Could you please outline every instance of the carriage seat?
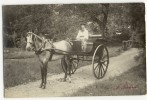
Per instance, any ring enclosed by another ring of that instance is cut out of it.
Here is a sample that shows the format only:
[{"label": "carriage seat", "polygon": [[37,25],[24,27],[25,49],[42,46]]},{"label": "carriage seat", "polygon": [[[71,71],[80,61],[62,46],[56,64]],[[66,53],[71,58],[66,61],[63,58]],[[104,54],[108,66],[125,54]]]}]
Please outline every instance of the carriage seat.
[{"label": "carriage seat", "polygon": [[[71,41],[73,45],[72,47],[72,51],[75,52],[82,52],[82,41],[78,40],[73,40]],[[85,52],[90,52],[92,50],[93,44],[92,42],[87,41],[86,45],[86,49]]]}]

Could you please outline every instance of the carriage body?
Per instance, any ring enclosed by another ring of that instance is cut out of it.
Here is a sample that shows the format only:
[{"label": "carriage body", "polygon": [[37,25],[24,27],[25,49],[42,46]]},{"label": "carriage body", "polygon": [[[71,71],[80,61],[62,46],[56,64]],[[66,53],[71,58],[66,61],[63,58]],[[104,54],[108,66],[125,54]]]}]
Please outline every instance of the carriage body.
[{"label": "carriage body", "polygon": [[85,52],[82,52],[82,47],[81,49],[82,45],[82,41],[77,40],[73,40],[71,41],[72,43],[72,50],[71,55],[77,55],[84,56],[88,55],[86,56],[91,55],[92,56],[94,52],[98,45],[99,46],[101,44],[106,44],[106,42],[102,37],[102,35],[90,35],[88,40],[86,42],[86,46],[85,50],[86,48]]},{"label": "carriage body", "polygon": [[[81,42],[79,41],[72,41],[72,43],[69,42],[64,40],[59,42],[52,43],[52,41],[45,39],[31,32],[28,32],[27,39],[27,44],[29,44],[30,45],[26,47],[28,48],[33,47],[35,52],[38,56],[42,64],[41,69],[42,81],[40,86],[41,88],[45,88],[46,86],[47,65],[48,61],[51,61],[53,54],[61,55],[61,64],[62,68],[65,73],[64,80],[66,81],[67,76],[68,74],[70,79],[71,73],[74,74],[78,67],[78,64],[80,60],[85,61],[92,61],[92,65],[93,71],[94,76],[98,79],[100,79],[104,77],[107,71],[108,66],[109,62],[109,56],[108,51],[106,47],[103,42],[104,42],[104,39],[99,35],[91,35],[89,39],[86,44],[87,45],[86,52],[85,49],[83,53],[81,50]],[[90,57],[92,59],[87,59],[88,56],[88,58]],[[33,37],[34,35],[34,39]],[[31,39],[31,43],[30,41]],[[44,52],[45,50],[45,54]],[[61,47],[63,48],[60,48]]]},{"label": "carriage body", "polygon": [[[93,73],[96,78],[99,79],[103,78],[105,75],[108,67],[109,61],[109,57],[108,50],[105,45],[106,45],[107,41],[101,37],[103,36],[101,35],[90,35],[88,41],[87,39],[86,48],[85,52],[82,52],[82,47],[81,49],[82,44],[81,41],[75,40],[70,41],[72,42],[72,52],[70,53],[71,57],[70,59],[72,67],[71,73],[73,73],[73,75],[76,70],[77,70],[79,61],[92,61]],[[61,63],[63,71],[66,72],[65,69],[65,67],[63,63],[64,59],[65,58],[61,59]]]}]

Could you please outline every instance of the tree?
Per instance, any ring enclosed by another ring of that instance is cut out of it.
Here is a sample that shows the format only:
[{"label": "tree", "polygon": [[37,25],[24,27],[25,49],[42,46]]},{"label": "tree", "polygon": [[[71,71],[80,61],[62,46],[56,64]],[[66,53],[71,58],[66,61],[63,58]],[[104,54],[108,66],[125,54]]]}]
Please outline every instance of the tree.
[{"label": "tree", "polygon": [[95,22],[99,25],[101,32],[98,33],[100,33],[104,36],[102,37],[105,37],[105,32],[107,21],[109,10],[109,4],[73,4],[71,5],[61,5],[63,6],[59,9],[58,10],[59,12],[65,14],[65,13],[69,14],[66,16],[69,16],[71,14],[77,15],[79,17],[83,18],[84,20],[79,23],[91,21]]},{"label": "tree", "polygon": [[[143,32],[145,30],[144,11],[144,4],[140,3],[134,4],[125,3],[113,4],[106,4],[108,3],[103,4],[99,3],[101,4],[66,4],[44,5],[19,5],[3,6],[3,25],[4,33],[13,34],[15,31],[18,37],[20,37],[25,36],[27,31],[33,31],[37,34],[48,34],[53,37],[55,36],[60,39],[64,39],[67,37],[71,38],[76,37],[79,26],[82,23],[84,23],[91,22],[95,24],[92,27],[94,31],[98,34],[102,34],[105,39],[108,35],[111,36],[118,30],[124,33],[131,35],[134,29],[139,30],[135,33],[139,32]],[[106,35],[107,32],[107,36]]]}]

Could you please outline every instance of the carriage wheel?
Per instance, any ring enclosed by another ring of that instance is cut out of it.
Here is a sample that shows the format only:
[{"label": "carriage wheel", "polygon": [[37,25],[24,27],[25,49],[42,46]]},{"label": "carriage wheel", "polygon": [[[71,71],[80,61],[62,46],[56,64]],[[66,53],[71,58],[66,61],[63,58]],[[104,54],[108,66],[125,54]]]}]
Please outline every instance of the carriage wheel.
[{"label": "carriage wheel", "polygon": [[[70,60],[72,66],[71,67],[71,74],[74,74],[78,67],[79,60],[78,60],[75,58],[71,57]],[[65,62],[64,64],[65,60],[65,55],[61,60],[61,65],[64,72],[65,73],[66,72],[65,65],[64,66]],[[69,74],[69,71],[66,73]]]},{"label": "carriage wheel", "polygon": [[92,60],[93,72],[94,76],[98,79],[100,79],[104,77],[107,71],[109,63],[109,58],[108,49],[103,45],[99,45],[96,49],[93,56]]}]

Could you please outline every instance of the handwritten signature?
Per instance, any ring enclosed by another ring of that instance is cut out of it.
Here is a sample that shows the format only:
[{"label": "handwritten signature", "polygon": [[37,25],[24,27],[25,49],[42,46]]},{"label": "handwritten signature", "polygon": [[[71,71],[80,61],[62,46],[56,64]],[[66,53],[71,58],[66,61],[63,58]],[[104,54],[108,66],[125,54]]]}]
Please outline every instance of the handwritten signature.
[{"label": "handwritten signature", "polygon": [[131,83],[125,82],[126,83],[122,83],[116,86],[114,89],[137,89],[137,86]]}]

